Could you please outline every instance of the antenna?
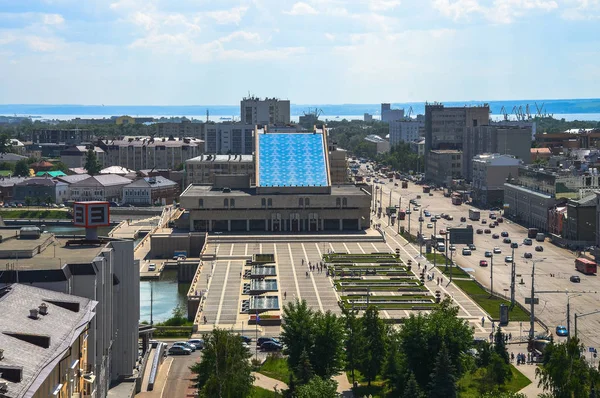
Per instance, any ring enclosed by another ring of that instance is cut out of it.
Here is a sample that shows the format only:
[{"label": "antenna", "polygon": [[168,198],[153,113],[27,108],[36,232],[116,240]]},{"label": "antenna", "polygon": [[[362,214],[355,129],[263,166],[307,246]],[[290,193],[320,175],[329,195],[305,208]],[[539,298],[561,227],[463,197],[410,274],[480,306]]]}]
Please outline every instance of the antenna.
[{"label": "antenna", "polygon": [[207,109],[206,112],[206,123],[210,122],[209,121],[209,109]]}]

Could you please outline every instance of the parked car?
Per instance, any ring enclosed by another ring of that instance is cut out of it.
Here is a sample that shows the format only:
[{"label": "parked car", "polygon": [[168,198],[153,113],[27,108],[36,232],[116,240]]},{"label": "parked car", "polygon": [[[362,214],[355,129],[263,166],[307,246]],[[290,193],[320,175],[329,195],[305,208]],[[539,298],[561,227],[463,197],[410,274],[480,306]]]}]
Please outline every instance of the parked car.
[{"label": "parked car", "polygon": [[174,345],[168,349],[168,354],[173,355],[191,355],[192,351],[191,349],[182,346]]},{"label": "parked car", "polygon": [[505,262],[508,263],[512,263],[513,261],[513,257],[511,256],[505,256]]},{"label": "parked car", "polygon": [[456,249],[457,248],[453,245],[452,244],[449,248],[450,251],[455,251]]},{"label": "parked car", "polygon": [[446,219],[449,221],[452,221],[454,219],[452,215],[447,215]]},{"label": "parked car", "polygon": [[569,333],[566,327],[562,325],[560,325],[556,327],[556,335],[559,336],[564,337],[569,335]]},{"label": "parked car", "polygon": [[202,339],[190,339],[189,341],[188,339],[188,344],[195,346],[196,349],[203,349],[204,347],[204,340]]},{"label": "parked car", "polygon": [[526,238],[523,240],[523,244],[526,245],[531,246],[532,244],[532,239],[528,238]]},{"label": "parked car", "polygon": [[498,217],[496,221],[499,223],[502,223],[503,221],[503,217]]},{"label": "parked car", "polygon": [[493,234],[492,237],[494,239],[499,239],[499,235],[497,234]]},{"label": "parked car", "polygon": [[468,245],[469,249],[473,251],[477,250],[476,249],[476,246],[472,243]]},{"label": "parked car", "polygon": [[481,229],[477,229],[476,232],[478,234],[483,234],[483,230]]},{"label": "parked car", "polygon": [[501,234],[502,237],[507,237],[509,236],[508,232],[504,231],[502,231]]},{"label": "parked car", "polygon": [[487,224],[487,220],[486,219],[482,219],[481,222],[483,224]]},{"label": "parked car", "polygon": [[487,258],[491,258],[493,255],[491,251],[486,251],[485,253],[485,257]]},{"label": "parked car", "polygon": [[511,239],[509,238],[504,238],[503,241],[503,243],[508,244],[510,244],[511,243]]},{"label": "parked car", "polygon": [[439,232],[440,235],[446,235],[447,231],[445,229],[441,229]]},{"label": "parked car", "polygon": [[524,258],[529,259],[533,258],[532,257],[532,253],[528,252],[524,253]]},{"label": "parked car", "polygon": [[252,339],[250,337],[241,335],[240,337],[244,343],[249,344],[251,343]]},{"label": "parked car", "polygon": [[472,254],[470,249],[466,248],[463,248],[462,251],[462,255],[466,256],[470,256]]},{"label": "parked car", "polygon": [[431,228],[429,229],[433,228],[433,224],[432,223],[428,223],[427,226],[427,228]]},{"label": "parked car", "polygon": [[485,229],[484,232],[486,234],[490,234],[491,232],[491,230],[489,229]]},{"label": "parked car", "polygon": [[277,343],[273,341],[265,341],[259,348],[263,351],[280,351],[283,349],[283,345],[279,343]]},{"label": "parked car", "polygon": [[488,266],[488,262],[485,260],[480,260],[479,265],[482,267],[486,267]]},{"label": "parked car", "polygon": [[514,242],[511,243],[511,248],[516,249],[519,247],[518,243]]},{"label": "parked car", "polygon": [[466,222],[466,217],[461,217],[460,220],[460,222]]},{"label": "parked car", "polygon": [[276,344],[280,344],[280,342],[278,339],[271,337],[259,337],[257,341],[257,346],[259,346],[259,348],[263,344],[268,341],[278,343]]},{"label": "parked car", "polygon": [[542,252],[544,251],[543,246],[536,246],[535,249],[535,251]]},{"label": "parked car", "polygon": [[494,247],[493,252],[495,254],[501,254],[501,249],[498,247]]},{"label": "parked car", "polygon": [[570,281],[574,283],[580,283],[580,277],[577,275],[573,275],[570,277]]},{"label": "parked car", "polygon": [[173,343],[173,346],[181,346],[185,348],[190,349],[193,353],[196,349],[195,345],[190,344],[187,342],[186,342],[180,341],[182,342],[177,342]]},{"label": "parked car", "polygon": [[151,272],[156,271],[156,264],[154,263],[150,263],[148,266],[148,271]]},{"label": "parked car", "polygon": [[426,217],[430,217],[431,213],[427,210],[423,210],[425,211],[423,212]]},{"label": "parked car", "polygon": [[435,215],[435,217],[438,221],[441,217],[440,215]]}]

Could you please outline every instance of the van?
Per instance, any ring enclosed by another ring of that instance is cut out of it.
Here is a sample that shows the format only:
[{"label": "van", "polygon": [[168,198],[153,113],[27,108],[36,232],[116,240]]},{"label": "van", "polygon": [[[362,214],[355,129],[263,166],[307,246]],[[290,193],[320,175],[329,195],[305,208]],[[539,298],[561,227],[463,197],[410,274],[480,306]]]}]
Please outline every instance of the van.
[{"label": "van", "polygon": [[545,238],[545,234],[543,233],[538,233],[536,236],[536,241],[540,242],[544,242]]},{"label": "van", "polygon": [[442,243],[438,243],[437,247],[437,251],[441,252],[445,252],[445,244]]},{"label": "van", "polygon": [[156,271],[156,264],[154,263],[150,263],[148,266],[148,271]]}]

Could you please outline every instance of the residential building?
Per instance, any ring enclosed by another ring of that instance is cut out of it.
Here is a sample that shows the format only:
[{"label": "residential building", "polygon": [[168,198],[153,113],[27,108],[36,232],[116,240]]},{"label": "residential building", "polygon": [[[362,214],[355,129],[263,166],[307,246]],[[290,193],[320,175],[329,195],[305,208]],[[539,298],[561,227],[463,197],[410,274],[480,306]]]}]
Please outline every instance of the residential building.
[{"label": "residential building", "polygon": [[[74,145],[61,151],[60,156],[60,160],[64,163],[70,168],[84,167],[87,159],[88,146],[82,145]],[[94,145],[94,151],[98,160],[101,165],[105,165],[105,152],[100,148]]]},{"label": "residential building", "polygon": [[255,125],[251,124],[233,123],[219,123],[217,124],[207,124],[205,127],[205,140],[204,153],[215,154],[239,154],[250,155],[254,152],[253,139]]},{"label": "residential building", "polygon": [[[447,149],[461,150],[463,143],[463,137],[466,128],[484,125],[489,125],[489,106],[486,104],[482,106],[472,107],[446,107],[442,104],[436,103],[431,104],[427,103],[425,114],[425,163],[429,165],[428,158],[430,150]],[[430,179],[434,176],[430,171],[426,169],[426,178]]]},{"label": "residential building", "polygon": [[181,138],[188,137],[193,137],[201,140],[205,140],[205,123],[198,122],[194,122],[185,119],[179,122],[158,122],[153,125],[156,130],[156,136],[163,137],[177,137]]},{"label": "residential building", "polygon": [[114,124],[116,118],[110,117],[112,118],[80,118],[78,117],[70,120],[71,123],[77,125],[101,125]]},{"label": "residential building", "polygon": [[376,154],[385,153],[389,152],[390,150],[390,142],[387,140],[377,135],[372,134],[367,136],[364,139],[365,141],[371,143]]},{"label": "residential building", "polygon": [[373,115],[372,115],[368,113],[364,113],[363,118],[364,122],[373,122]]},{"label": "residential building", "polygon": [[542,132],[535,134],[535,140],[538,147],[553,148],[579,148],[583,149],[596,148],[600,147],[600,129],[572,129],[564,132],[556,133],[552,133]]},{"label": "residential building", "polygon": [[404,119],[404,109],[392,109],[391,104],[387,103],[381,103],[381,121],[388,123],[392,121]]},{"label": "residential building", "polygon": [[26,160],[27,158],[28,157],[24,156],[14,153],[0,153],[0,163],[9,163],[14,164],[21,160]]},{"label": "residential building", "polygon": [[42,171],[51,171],[54,167],[54,165],[50,162],[44,160],[40,160],[40,161],[30,164],[30,169],[31,169],[36,173]]},{"label": "residential building", "polygon": [[0,387],[0,396],[6,398],[37,397],[91,397],[93,390],[88,377],[88,370],[94,359],[88,355],[88,350],[97,342],[90,338],[90,330],[98,302],[90,299],[53,291],[23,284],[14,283],[0,288],[0,313],[2,317],[0,324]]},{"label": "residential building", "polygon": [[462,174],[462,152],[458,150],[431,150],[427,159],[426,169],[430,176],[429,180],[439,185],[450,185],[453,179],[460,179]]},{"label": "residential building", "polygon": [[76,201],[121,201],[124,186],[131,184],[131,179],[116,175],[96,175],[80,181],[75,182],[70,185],[70,199]]},{"label": "residential building", "polygon": [[39,204],[44,203],[48,200],[52,203],[60,204],[69,199],[69,184],[46,177],[42,178],[33,178],[27,179],[14,185],[13,201],[24,202],[29,199],[32,204]]},{"label": "residential building", "polygon": [[417,141],[421,138],[424,131],[424,122],[422,121],[401,119],[399,120],[394,120],[389,122],[390,145],[393,146],[397,145],[402,142],[407,143]]},{"label": "residential building", "polygon": [[514,176],[518,176],[518,171],[522,161],[511,155],[489,154],[481,154],[474,157],[472,161],[472,200],[481,207],[496,206],[501,207],[504,203],[504,185],[508,178]]},{"label": "residential building", "polygon": [[504,183],[504,215],[528,227],[538,228],[542,232],[549,232],[549,211],[556,205],[557,201],[554,196],[539,190],[535,190],[524,186],[520,186],[512,183]]},{"label": "residential building", "polygon": [[[70,238],[66,239],[56,237],[52,234],[42,233],[39,239],[6,239],[0,242],[0,258],[9,260],[13,266],[0,273],[0,284],[20,283],[71,295],[62,301],[79,300],[75,296],[84,297],[98,302],[95,309],[95,315],[88,330],[87,367],[76,367],[86,379],[90,394],[81,396],[106,397],[111,383],[135,375],[138,357],[139,293],[139,261],[134,259],[133,250],[133,241],[112,240],[107,242],[95,244]],[[61,370],[72,366],[73,362],[61,362]],[[35,360],[44,360],[41,356],[36,356]],[[53,298],[50,293],[43,298]],[[65,396],[72,397],[72,395],[62,394],[56,396]],[[0,328],[8,323],[2,321]],[[44,318],[37,322],[45,323]],[[49,394],[40,397],[53,396]]]},{"label": "residential building", "polygon": [[92,142],[95,138],[94,134],[92,131],[84,129],[68,129],[46,128],[36,129],[31,131],[30,141],[40,144],[47,143],[72,145]]},{"label": "residential building", "polygon": [[138,205],[148,205],[159,204],[163,205],[172,204],[179,194],[179,185],[175,182],[160,176],[154,177],[147,177],[139,179],[123,187],[123,203]]},{"label": "residential building", "polygon": [[97,145],[106,152],[104,165],[122,166],[134,170],[157,168],[158,169],[175,169],[187,160],[197,156],[201,153],[204,143],[202,140],[190,138],[178,139],[156,138],[142,138],[138,137],[125,140],[102,140]]},{"label": "residential building", "polygon": [[566,229],[564,232],[564,237],[577,247],[590,246],[594,245],[596,240],[595,236],[596,232],[596,192],[594,192],[578,200],[570,200],[567,202],[566,223]]},{"label": "residential building", "polygon": [[418,140],[410,142],[411,150],[411,151],[415,153],[419,156],[424,156],[425,152],[425,139],[423,138],[418,139]]},{"label": "residential building", "polygon": [[11,137],[10,142],[10,151],[15,154],[21,155],[25,155],[26,153],[26,148],[24,143],[17,139]]},{"label": "residential building", "polygon": [[215,175],[249,175],[251,185],[255,180],[255,165],[252,155],[218,155],[206,154],[187,160],[185,164],[186,176],[186,185],[193,184],[215,184]]},{"label": "residential building", "polygon": [[110,166],[101,170],[100,170],[99,174],[110,174],[117,175],[129,178],[132,180],[136,178],[137,174],[136,171],[128,169],[124,167],[120,166]]},{"label": "residential building", "polygon": [[282,100],[275,98],[266,98],[262,100],[256,97],[245,97],[240,102],[240,114],[242,123],[249,125],[263,125],[286,124],[290,123],[290,100]]},{"label": "residential building", "polygon": [[10,203],[14,201],[14,187],[15,185],[24,181],[28,178],[26,177],[18,177],[13,176],[9,177],[0,177],[0,200],[4,203]]},{"label": "residential building", "polygon": [[132,117],[127,115],[123,115],[123,116],[116,117],[114,120],[116,125],[138,124],[153,123],[155,118],[151,117]]},{"label": "residential building", "polygon": [[530,163],[531,133],[531,129],[526,127],[493,124],[481,126],[471,127],[466,127],[462,145],[463,155],[463,166],[462,173],[464,178],[470,181],[472,180],[472,160],[475,155],[490,153],[511,155],[521,160],[525,164]]},{"label": "residential building", "polygon": [[518,177],[516,179],[515,184],[546,193],[558,199],[580,199],[600,189],[600,175],[586,172],[582,173],[572,170],[539,168],[522,166],[519,169]]},{"label": "residential building", "polygon": [[552,155],[552,151],[548,148],[531,148],[530,151],[531,163],[533,163],[537,161],[544,161],[548,162]]},{"label": "residential building", "polygon": [[334,185],[341,184],[345,184],[349,182],[349,174],[347,151],[337,147],[337,142],[328,142],[328,153],[329,165],[331,184]]}]

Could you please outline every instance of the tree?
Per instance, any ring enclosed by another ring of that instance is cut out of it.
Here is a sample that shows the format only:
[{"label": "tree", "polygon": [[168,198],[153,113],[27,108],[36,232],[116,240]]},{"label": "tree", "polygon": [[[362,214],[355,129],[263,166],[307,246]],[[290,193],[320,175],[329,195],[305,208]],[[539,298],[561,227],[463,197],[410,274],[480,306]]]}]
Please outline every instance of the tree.
[{"label": "tree", "polygon": [[314,321],[315,319],[313,311],[309,308],[305,300],[301,301],[298,300],[289,302],[284,308],[283,313],[284,322],[282,326],[281,340],[285,346],[284,353],[288,355],[287,361],[290,369],[296,369],[300,361],[300,357],[305,350],[308,353],[312,352],[314,341]]},{"label": "tree", "polygon": [[57,161],[53,163],[52,171],[61,171],[64,173],[68,173],[66,172],[70,169],[69,168],[64,162],[60,161]]},{"label": "tree", "polygon": [[371,381],[375,380],[376,376],[380,374],[382,367],[382,360],[385,356],[387,335],[386,327],[382,319],[380,319],[378,311],[375,306],[369,306],[365,312],[361,320],[363,324],[364,340],[362,360],[359,364],[359,369],[366,378],[369,386],[371,385]]},{"label": "tree", "polygon": [[28,196],[24,199],[26,207],[30,207],[32,203],[32,198]]},{"label": "tree", "polygon": [[84,167],[90,175],[98,175],[102,167],[98,160],[93,146],[91,146],[88,150],[86,155],[86,159]]},{"label": "tree", "polygon": [[11,142],[11,138],[8,134],[2,133],[4,134],[0,134],[0,153],[4,153],[11,152],[12,146]]},{"label": "tree", "polygon": [[54,204],[54,202],[53,198],[49,195],[47,195],[44,199],[44,203],[48,206],[50,206],[53,202]]},{"label": "tree", "polygon": [[36,196],[35,199],[35,203],[37,207],[41,206],[42,200],[43,199],[39,196]]},{"label": "tree", "polygon": [[194,382],[199,391],[199,397],[213,398],[212,397],[228,398],[247,397],[251,394],[254,378],[251,374],[252,369],[249,360],[252,355],[249,350],[244,347],[239,336],[227,330],[215,328],[206,340],[201,361],[189,367],[195,376]]},{"label": "tree", "polygon": [[414,373],[410,372],[406,382],[406,386],[404,389],[402,397],[405,398],[422,398],[423,394],[419,387],[419,386],[414,376]]},{"label": "tree", "polygon": [[580,398],[589,397],[591,386],[591,379],[596,379],[597,375],[597,371],[591,369],[581,354],[583,347],[580,343],[578,338],[572,336],[568,342],[559,344],[551,343],[547,345],[544,351],[543,360],[542,364],[536,369],[536,377],[539,379],[538,386],[542,387],[544,391],[550,392],[553,397],[560,398]]},{"label": "tree", "polygon": [[301,354],[299,359],[299,363],[297,365],[295,369],[295,374],[297,379],[300,384],[306,384],[312,379],[315,374],[310,361],[309,354],[304,350]]},{"label": "tree", "polygon": [[311,355],[311,361],[315,374],[326,380],[339,373],[344,368],[344,348],[345,332],[343,319],[338,317],[329,310],[324,314],[318,312],[315,317],[314,328],[314,343]]},{"label": "tree", "polygon": [[[392,333],[389,337],[390,342],[388,347],[383,369],[383,376],[388,380],[393,392],[398,395],[400,392],[405,390],[406,379],[405,375],[407,370],[405,358],[400,348],[399,333]],[[409,376],[414,379],[414,375],[411,371]]]},{"label": "tree", "polygon": [[429,398],[456,398],[457,396],[455,370],[450,359],[448,350],[443,342],[442,346],[437,356],[434,369],[430,376],[429,391]]},{"label": "tree", "polygon": [[499,357],[503,359],[506,364],[510,364],[510,357],[506,348],[505,339],[505,335],[506,334],[502,333],[501,327],[498,327],[494,337],[494,352],[498,354]]},{"label": "tree", "polygon": [[15,165],[15,174],[16,176],[25,177],[29,177],[30,175],[30,171],[29,164],[27,159],[22,159],[24,160],[19,160]]},{"label": "tree", "polygon": [[315,376],[307,383],[296,388],[296,398],[338,398],[337,387],[337,383],[333,380],[325,379]]}]

